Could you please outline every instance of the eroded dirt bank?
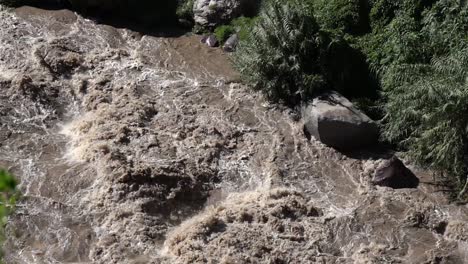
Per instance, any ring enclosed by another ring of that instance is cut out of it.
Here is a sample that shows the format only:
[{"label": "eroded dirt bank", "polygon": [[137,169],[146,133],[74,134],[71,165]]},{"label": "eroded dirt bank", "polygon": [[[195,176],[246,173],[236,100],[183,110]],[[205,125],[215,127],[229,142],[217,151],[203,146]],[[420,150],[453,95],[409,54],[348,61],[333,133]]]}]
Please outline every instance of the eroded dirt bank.
[{"label": "eroded dirt bank", "polygon": [[146,36],[127,30],[94,23],[67,11],[46,11],[23,7],[14,13],[4,10],[0,12],[0,166],[8,168],[20,177],[24,199],[8,225],[9,239],[5,247],[7,263],[396,263],[468,263],[468,207],[449,204],[431,183],[431,177],[422,171],[416,171],[422,182],[418,189],[394,190],[370,185],[373,170],[380,161],[376,158],[351,158],[304,137],[301,124],[290,111],[276,108],[238,82],[239,76],[232,70],[226,57],[220,51],[203,47],[196,36],[166,38]]}]

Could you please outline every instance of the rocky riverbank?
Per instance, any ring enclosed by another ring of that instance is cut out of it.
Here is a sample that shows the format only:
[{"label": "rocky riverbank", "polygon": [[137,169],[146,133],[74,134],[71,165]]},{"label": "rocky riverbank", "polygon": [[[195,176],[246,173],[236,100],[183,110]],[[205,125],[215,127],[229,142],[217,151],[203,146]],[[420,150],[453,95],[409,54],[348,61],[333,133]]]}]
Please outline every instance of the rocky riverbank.
[{"label": "rocky riverbank", "polygon": [[468,263],[468,207],[446,202],[442,186],[437,186],[428,172],[411,167],[421,181],[417,189],[395,189],[373,186],[372,179],[380,164],[391,157],[391,153],[356,153],[345,155],[305,136],[303,121],[290,110],[273,105],[241,83],[238,75],[230,66],[229,58],[218,49],[211,49],[200,43],[200,37],[188,34],[170,38],[156,37],[93,22],[66,10],[48,11],[25,7],[12,12],[2,9],[0,15],[0,164],[19,176],[24,197],[7,227],[9,237],[5,249],[7,263],[392,263]]}]

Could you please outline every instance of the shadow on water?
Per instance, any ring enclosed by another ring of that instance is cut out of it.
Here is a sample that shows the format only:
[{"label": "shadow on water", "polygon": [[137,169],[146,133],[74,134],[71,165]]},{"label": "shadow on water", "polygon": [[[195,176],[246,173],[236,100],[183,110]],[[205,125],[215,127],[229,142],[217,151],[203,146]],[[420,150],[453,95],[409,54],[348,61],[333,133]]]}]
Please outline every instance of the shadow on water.
[{"label": "shadow on water", "polygon": [[94,15],[96,16],[88,15],[84,15],[85,18],[90,19],[94,21],[98,24],[102,24],[111,26],[115,28],[125,28],[138,33],[145,35],[156,37],[169,37],[174,38],[183,36],[191,32],[188,30],[175,24],[173,25],[155,25],[151,26],[137,23],[126,19],[121,19],[113,17],[109,17]]},{"label": "shadow on water", "polygon": [[392,146],[388,144],[384,143],[377,143],[377,144],[370,146],[357,150],[338,150],[340,153],[350,158],[355,159],[362,160],[366,160],[389,159],[393,156],[394,156],[396,152]]},{"label": "shadow on water", "polygon": [[[47,0],[45,1],[22,1],[23,4],[19,5],[14,5],[15,8],[23,8],[32,7],[49,11],[69,10],[77,13],[87,19],[89,19],[97,23],[111,26],[117,28],[125,28],[143,35],[147,35],[157,37],[179,37],[191,32],[190,30],[180,25],[175,16],[175,9],[171,8],[160,17],[156,13],[153,17],[143,14],[140,16],[138,12],[149,12],[150,10],[140,11],[145,8],[143,6],[138,9],[133,8],[128,12],[123,7],[110,10],[106,9],[101,9],[94,7],[74,7],[69,1],[63,0]],[[131,13],[131,15],[123,15],[127,13]]]},{"label": "shadow on water", "polygon": [[29,0],[24,0],[22,1],[10,1],[11,3],[6,5],[9,5],[13,7],[30,6],[49,10],[72,9],[72,6],[69,1],[65,0],[43,0],[39,1]]}]

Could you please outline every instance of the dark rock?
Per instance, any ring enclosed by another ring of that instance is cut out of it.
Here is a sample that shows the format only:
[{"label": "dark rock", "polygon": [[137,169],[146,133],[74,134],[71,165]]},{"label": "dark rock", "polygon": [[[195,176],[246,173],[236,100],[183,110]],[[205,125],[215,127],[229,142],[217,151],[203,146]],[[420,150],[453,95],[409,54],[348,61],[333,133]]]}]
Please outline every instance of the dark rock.
[{"label": "dark rock", "polygon": [[223,50],[227,52],[231,52],[235,51],[236,48],[239,42],[239,38],[237,34],[233,34],[228,38],[223,47]]},{"label": "dark rock", "polygon": [[433,230],[437,233],[443,235],[445,233],[448,223],[445,221],[441,221],[439,222],[435,225],[433,226]]},{"label": "dark rock", "polygon": [[419,179],[404,165],[402,161],[397,158],[398,157],[393,156],[390,160],[386,161],[383,165],[378,168],[371,183],[375,185],[390,187],[394,189],[407,188],[417,188],[419,183]]},{"label": "dark rock", "polygon": [[212,47],[218,47],[219,45],[219,43],[215,35],[210,35],[202,38],[202,42],[206,44],[207,46]]},{"label": "dark rock", "polygon": [[304,127],[304,131],[308,136],[312,136],[323,143],[333,148],[345,150],[353,149],[367,146],[376,142],[378,138],[378,129],[376,124],[366,115],[354,107],[352,103],[338,93],[328,93],[315,99],[309,104],[303,107],[301,111],[305,123]]}]

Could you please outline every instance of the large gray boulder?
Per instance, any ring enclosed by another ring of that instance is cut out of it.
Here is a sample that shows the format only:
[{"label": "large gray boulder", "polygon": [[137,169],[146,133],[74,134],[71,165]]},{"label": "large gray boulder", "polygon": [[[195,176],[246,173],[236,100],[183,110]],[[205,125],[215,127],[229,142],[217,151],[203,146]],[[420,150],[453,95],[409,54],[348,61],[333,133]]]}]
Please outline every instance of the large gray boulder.
[{"label": "large gray boulder", "polygon": [[360,111],[348,100],[339,94],[334,92],[325,94],[315,99],[310,103],[302,107],[301,112],[304,123],[304,131],[307,135],[315,138],[325,144],[336,149],[349,150],[367,146],[376,142],[378,138],[378,126],[369,117]]},{"label": "large gray boulder", "polygon": [[238,17],[242,15],[254,15],[259,7],[260,1],[258,0],[195,0],[193,10],[194,16],[194,20],[197,25],[204,28],[211,29],[215,28],[217,25],[224,24],[229,22],[233,19]]}]

